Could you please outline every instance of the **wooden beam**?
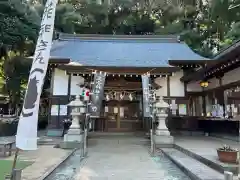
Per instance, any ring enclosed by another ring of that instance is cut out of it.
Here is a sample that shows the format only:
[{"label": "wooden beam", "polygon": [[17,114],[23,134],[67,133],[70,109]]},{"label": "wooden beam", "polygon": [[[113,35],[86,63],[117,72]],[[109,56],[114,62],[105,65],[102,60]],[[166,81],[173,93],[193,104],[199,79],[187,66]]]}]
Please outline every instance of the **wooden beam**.
[{"label": "wooden beam", "polygon": [[171,77],[167,76],[167,96],[170,97],[170,78]]},{"label": "wooden beam", "polygon": [[140,75],[144,74],[148,72],[152,75],[157,75],[168,74],[180,70],[180,68],[176,67],[101,67],[91,66],[87,66],[75,65],[77,66],[71,65],[67,65],[67,64],[65,65],[59,65],[58,68],[65,70],[69,73],[73,73],[80,74],[80,73],[91,74],[94,70],[106,72],[109,74],[131,75]]}]

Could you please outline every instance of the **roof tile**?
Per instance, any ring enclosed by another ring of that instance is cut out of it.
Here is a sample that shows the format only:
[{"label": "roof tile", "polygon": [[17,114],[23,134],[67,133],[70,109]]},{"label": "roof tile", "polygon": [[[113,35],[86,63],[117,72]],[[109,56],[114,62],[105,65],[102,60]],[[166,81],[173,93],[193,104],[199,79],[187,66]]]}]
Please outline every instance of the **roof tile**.
[{"label": "roof tile", "polygon": [[65,58],[70,58],[72,62],[77,62],[89,66],[105,66],[128,67],[169,67],[168,60],[208,60],[193,52],[185,43],[179,42],[175,40],[167,38],[160,38],[149,36],[149,38],[144,37],[144,38],[139,37],[134,38],[131,35],[131,38],[126,38],[130,36],[119,37],[115,36],[111,39],[109,35],[105,40],[101,35],[101,38],[97,38],[95,35],[93,38],[86,37],[66,38],[66,36],[58,40],[54,41],[51,52],[51,56],[55,56]]}]

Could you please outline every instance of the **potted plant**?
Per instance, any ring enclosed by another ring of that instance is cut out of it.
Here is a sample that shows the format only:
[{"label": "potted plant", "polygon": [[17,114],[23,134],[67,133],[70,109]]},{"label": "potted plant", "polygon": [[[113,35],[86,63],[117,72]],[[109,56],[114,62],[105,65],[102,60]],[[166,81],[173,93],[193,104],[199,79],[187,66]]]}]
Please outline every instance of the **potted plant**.
[{"label": "potted plant", "polygon": [[218,157],[221,162],[232,163],[237,163],[238,155],[238,149],[235,149],[229,146],[225,145],[222,147],[217,149],[217,151]]}]

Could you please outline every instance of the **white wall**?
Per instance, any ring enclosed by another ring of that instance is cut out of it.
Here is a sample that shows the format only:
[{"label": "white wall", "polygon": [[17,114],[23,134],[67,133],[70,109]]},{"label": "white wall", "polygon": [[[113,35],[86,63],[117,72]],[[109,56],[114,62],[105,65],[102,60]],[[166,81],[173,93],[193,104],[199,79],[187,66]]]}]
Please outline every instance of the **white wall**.
[{"label": "white wall", "polygon": [[211,89],[218,87],[219,87],[219,79],[215,78],[213,78],[207,81],[209,81],[208,87],[205,88],[206,90]]},{"label": "white wall", "polygon": [[187,84],[187,92],[197,92],[202,91],[202,88],[200,86],[200,81],[196,81],[198,82],[191,82]]},{"label": "white wall", "polygon": [[80,76],[73,76],[72,74],[71,81],[71,90],[70,94],[73,95],[78,95],[82,93],[82,91],[78,84],[83,83],[84,83],[84,78]]},{"label": "white wall", "polygon": [[235,69],[229,72],[224,74],[224,77],[222,79],[222,84],[225,85],[230,83],[235,82],[240,80],[240,68],[236,68],[238,69]]},{"label": "white wall", "polygon": [[[68,91],[68,75],[64,72],[66,71],[62,70],[56,68],[54,74],[53,91],[53,95],[67,95]],[[183,97],[185,96],[184,87],[184,83],[181,82],[180,79],[183,75],[183,72],[181,71],[177,72],[176,71],[175,75],[170,77],[170,96],[178,96]],[[77,95],[81,94],[81,90],[79,86],[77,85],[84,82],[84,78],[80,76],[73,76],[72,74],[71,81],[71,95]],[[156,92],[157,96],[167,96],[167,78],[163,77],[159,77],[155,79],[155,83],[161,86],[163,87],[161,88]]]},{"label": "white wall", "polygon": [[55,70],[53,76],[53,95],[67,95],[68,91],[68,75],[64,72],[66,71],[55,68]]},{"label": "white wall", "polygon": [[[66,74],[64,70],[62,70],[55,68],[55,70],[53,76],[53,95],[68,95],[68,83],[69,75]],[[84,82],[84,78],[80,76],[75,76],[71,75],[71,95],[78,95],[82,93],[80,88],[77,84]],[[52,105],[51,110],[51,115],[58,115],[58,108],[56,105]],[[65,105],[61,105],[60,108],[61,108],[60,113],[60,115],[66,115],[67,113],[67,106]]]},{"label": "white wall", "polygon": [[[170,77],[170,96],[174,96],[183,97],[185,96],[184,85],[185,84],[181,82],[180,79],[183,75],[183,72],[181,71],[177,72],[176,71],[175,75]],[[163,77],[159,77],[154,80],[156,84],[160,85],[162,88],[159,89],[156,93],[157,96],[167,96],[167,78]]]},{"label": "white wall", "polygon": [[156,92],[156,96],[167,96],[167,78],[163,77],[159,77],[155,79],[154,82],[159,85],[162,87],[157,91]]},{"label": "white wall", "polygon": [[[54,72],[53,92],[53,95],[67,95],[68,93],[68,75],[64,72],[66,71],[62,70],[56,68]],[[78,95],[82,93],[80,88],[78,84],[82,83],[84,82],[84,78],[80,76],[76,76],[70,75],[72,76],[71,79],[71,95]]]},{"label": "white wall", "polygon": [[[200,85],[200,81],[195,81],[197,82],[191,82],[187,84],[187,91],[190,92],[198,92],[202,91],[202,87]],[[209,81],[208,87],[205,88],[205,90],[207,90],[215,88],[219,86],[219,80],[217,78],[213,78],[207,81]]]},{"label": "white wall", "polygon": [[178,71],[180,72],[176,72],[174,76],[170,76],[170,96],[174,96],[183,97],[185,96],[184,83],[180,81],[180,79],[183,75],[183,71]]},{"label": "white wall", "polygon": [[[240,68],[236,68],[238,69],[235,69],[229,72],[225,73],[223,77],[222,78],[222,85],[226,85],[237,81],[240,81]],[[197,82],[191,82],[187,84],[187,91],[189,92],[193,91],[194,92],[198,91],[202,91],[202,90],[199,83],[201,82],[199,81]],[[212,89],[218,87],[219,87],[219,80],[215,78],[213,78],[209,80],[209,86],[205,89]]]}]

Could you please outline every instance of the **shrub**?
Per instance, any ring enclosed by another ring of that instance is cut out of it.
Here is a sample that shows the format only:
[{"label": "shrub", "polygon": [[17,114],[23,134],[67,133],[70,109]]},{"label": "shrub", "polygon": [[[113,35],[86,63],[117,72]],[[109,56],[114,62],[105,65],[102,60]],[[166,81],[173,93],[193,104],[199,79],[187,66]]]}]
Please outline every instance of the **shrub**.
[{"label": "shrub", "polygon": [[8,119],[4,120],[6,119],[0,121],[0,136],[12,136],[16,135],[18,122],[18,118],[14,119]]}]

